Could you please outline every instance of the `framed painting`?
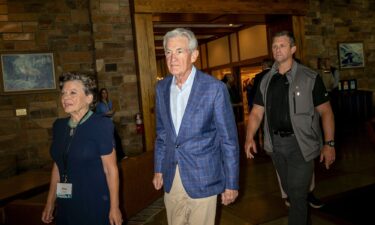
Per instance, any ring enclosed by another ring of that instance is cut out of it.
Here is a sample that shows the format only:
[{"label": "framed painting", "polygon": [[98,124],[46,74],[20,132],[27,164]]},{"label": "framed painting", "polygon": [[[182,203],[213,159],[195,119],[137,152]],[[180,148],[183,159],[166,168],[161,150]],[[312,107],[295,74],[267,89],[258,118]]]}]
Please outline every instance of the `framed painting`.
[{"label": "framed painting", "polygon": [[11,94],[35,92],[40,92],[57,90],[56,83],[55,67],[54,62],[54,57],[53,53],[0,53],[1,63],[1,76],[2,89],[1,87],[2,94]]},{"label": "framed painting", "polygon": [[361,68],[365,67],[365,61],[363,43],[361,42],[347,42],[343,43],[339,43],[338,46],[339,64],[341,69]]}]

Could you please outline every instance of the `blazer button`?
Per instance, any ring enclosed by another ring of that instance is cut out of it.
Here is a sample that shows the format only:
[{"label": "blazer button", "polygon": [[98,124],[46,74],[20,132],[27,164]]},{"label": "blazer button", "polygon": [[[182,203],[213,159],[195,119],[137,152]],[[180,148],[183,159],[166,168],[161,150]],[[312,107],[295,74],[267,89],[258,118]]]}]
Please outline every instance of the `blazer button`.
[{"label": "blazer button", "polygon": [[176,147],[175,145],[176,149],[180,147],[180,145],[176,145]]}]

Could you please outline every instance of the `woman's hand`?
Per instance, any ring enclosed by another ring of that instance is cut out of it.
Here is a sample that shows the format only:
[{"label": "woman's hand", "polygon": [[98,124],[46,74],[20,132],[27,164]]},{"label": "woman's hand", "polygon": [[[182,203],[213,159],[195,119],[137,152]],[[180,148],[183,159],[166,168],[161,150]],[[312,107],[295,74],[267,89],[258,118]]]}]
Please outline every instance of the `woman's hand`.
[{"label": "woman's hand", "polygon": [[53,221],[54,217],[53,218],[54,205],[52,204],[47,203],[45,206],[45,207],[42,213],[42,217],[41,220],[45,223],[51,223]]},{"label": "woman's hand", "polygon": [[59,183],[60,177],[57,165],[58,164],[54,163],[52,169],[51,175],[51,179],[49,191],[45,207],[42,213],[42,215],[41,220],[45,223],[50,223],[52,222],[54,218],[53,214],[55,205],[56,193],[57,185],[58,181]]},{"label": "woman's hand", "polygon": [[110,222],[111,225],[122,225],[123,221],[121,212],[119,208],[112,209],[111,207],[109,214],[109,218]]},{"label": "woman's hand", "polygon": [[110,205],[109,220],[111,225],[121,225],[123,220],[122,219],[121,211],[119,209],[119,178],[116,157],[115,149],[113,149],[111,154],[107,155],[101,156],[103,165],[104,172],[106,177],[107,183],[109,189],[110,199]]}]

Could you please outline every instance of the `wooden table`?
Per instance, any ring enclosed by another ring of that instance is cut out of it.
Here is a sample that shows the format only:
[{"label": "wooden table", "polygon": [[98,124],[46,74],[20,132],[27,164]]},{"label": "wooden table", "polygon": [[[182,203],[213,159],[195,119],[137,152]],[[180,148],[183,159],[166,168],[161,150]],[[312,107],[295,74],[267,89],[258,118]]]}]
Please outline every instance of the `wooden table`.
[{"label": "wooden table", "polygon": [[0,180],[0,207],[1,207],[13,200],[23,198],[31,197],[31,196],[42,192],[48,190],[49,185],[50,181],[50,172],[40,171],[30,171],[19,175],[11,177],[7,179]]}]

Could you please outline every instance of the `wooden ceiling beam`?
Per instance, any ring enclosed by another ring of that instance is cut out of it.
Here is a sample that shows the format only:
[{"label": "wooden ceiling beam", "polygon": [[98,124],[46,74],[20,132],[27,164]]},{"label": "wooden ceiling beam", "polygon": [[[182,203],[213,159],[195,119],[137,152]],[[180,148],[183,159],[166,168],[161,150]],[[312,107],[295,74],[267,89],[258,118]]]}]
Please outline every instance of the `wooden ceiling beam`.
[{"label": "wooden ceiling beam", "polygon": [[175,0],[134,0],[134,12],[137,13],[207,13],[218,12],[224,14],[282,14],[305,15],[308,8],[308,0],[277,0],[279,1],[271,0],[249,0],[245,1],[233,0],[230,1],[226,0],[191,0],[187,1]]},{"label": "wooden ceiling beam", "polygon": [[[202,35],[213,34],[211,35],[219,34],[223,34],[232,33],[236,31],[236,30],[243,29],[243,26],[236,28],[229,27],[227,28],[212,28],[208,27],[208,28],[203,27],[195,28],[190,28],[194,33],[196,35]],[[156,30],[154,27],[154,35],[164,35],[169,31],[175,28],[173,27],[169,28],[159,28],[159,26]],[[187,27],[189,28],[188,25]]]}]

